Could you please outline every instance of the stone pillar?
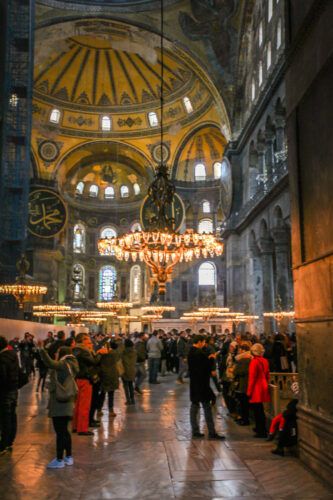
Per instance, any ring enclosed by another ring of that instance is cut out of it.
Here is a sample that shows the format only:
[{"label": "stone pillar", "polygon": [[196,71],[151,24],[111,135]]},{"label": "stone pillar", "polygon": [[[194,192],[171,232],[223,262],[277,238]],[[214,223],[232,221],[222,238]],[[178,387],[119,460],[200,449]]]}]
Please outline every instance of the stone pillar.
[{"label": "stone pillar", "polygon": [[197,232],[198,230],[198,212],[194,212],[193,210],[193,228],[194,232]]},{"label": "stone pillar", "polygon": [[259,174],[263,174],[265,170],[265,144],[262,142],[258,142],[257,146],[258,158],[258,166]]},{"label": "stone pillar", "polygon": [[215,209],[212,213],[213,230],[213,233],[216,234],[217,228],[217,213]]},{"label": "stone pillar", "polygon": [[[263,284],[262,290],[263,294],[263,308],[264,312],[269,312],[273,311],[274,307],[274,289],[273,266],[273,241],[269,238],[260,238],[261,257]],[[267,322],[265,319],[265,333],[271,333],[272,329],[272,321],[268,320]]]},{"label": "stone pillar", "polygon": [[287,309],[289,304],[289,300],[291,296],[289,289],[289,266],[290,268],[288,253],[288,233],[286,228],[276,228],[271,231],[274,240],[276,260],[276,293],[281,299],[281,305],[284,311]]},{"label": "stone pillar", "polygon": [[283,117],[276,117],[275,121],[276,127],[276,151],[279,152],[283,150],[284,150],[285,126],[285,121]]},{"label": "stone pillar", "polygon": [[267,173],[270,174],[274,172],[274,145],[273,147],[275,137],[274,133],[269,130],[265,132],[265,140],[266,150],[265,157],[266,161]]}]

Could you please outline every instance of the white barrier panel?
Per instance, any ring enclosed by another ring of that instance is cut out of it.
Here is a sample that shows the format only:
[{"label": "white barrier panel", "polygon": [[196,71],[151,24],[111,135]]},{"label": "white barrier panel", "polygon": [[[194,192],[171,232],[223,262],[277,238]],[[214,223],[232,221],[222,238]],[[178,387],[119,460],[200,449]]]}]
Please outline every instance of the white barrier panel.
[{"label": "white barrier panel", "polygon": [[90,330],[85,327],[72,327],[64,325],[59,325],[44,323],[33,322],[9,319],[4,318],[0,318],[0,335],[6,337],[8,341],[18,336],[20,340],[23,340],[25,331],[34,335],[34,341],[38,341],[45,340],[47,336],[47,332],[51,331],[55,333],[61,330],[65,331],[66,337],[69,337],[71,331],[74,330],[76,334],[82,332],[87,332]]}]

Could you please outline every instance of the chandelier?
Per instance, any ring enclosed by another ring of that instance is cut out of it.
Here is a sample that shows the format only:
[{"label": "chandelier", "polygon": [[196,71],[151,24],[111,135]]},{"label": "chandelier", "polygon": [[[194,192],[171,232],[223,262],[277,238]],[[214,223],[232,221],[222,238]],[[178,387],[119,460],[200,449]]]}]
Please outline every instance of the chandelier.
[{"label": "chandelier", "polygon": [[141,307],[143,308],[140,309],[144,312],[151,312],[156,315],[161,315],[166,311],[175,311],[176,307],[174,306],[167,306],[155,304],[151,304],[153,305]]},{"label": "chandelier", "polygon": [[16,279],[16,283],[11,285],[4,284],[0,286],[0,294],[10,294],[14,296],[18,303],[21,310],[25,302],[31,302],[32,297],[37,297],[41,295],[46,294],[47,290],[47,286],[36,285],[30,284],[26,278],[26,273],[29,269],[30,265],[24,254],[22,254],[20,259],[17,263],[16,266],[19,272],[19,274]]},{"label": "chandelier", "polygon": [[[150,218],[148,225],[149,230],[127,234],[118,238],[105,238],[98,241],[98,248],[101,255],[114,255],[119,260],[128,260],[145,262],[150,269],[152,281],[158,285],[158,293],[163,296],[166,292],[166,282],[171,281],[174,266],[183,261],[190,262],[193,258],[222,256],[223,244],[212,234],[198,234],[189,229],[183,234],[176,233],[175,218],[171,215],[175,196],[175,186],[168,176],[168,168],[163,162],[163,153],[161,163],[157,167],[154,179],[148,190],[148,196],[154,209],[155,214]],[[160,78],[161,82],[160,99],[160,135],[161,151],[163,151],[164,119],[164,17],[163,0],[161,0],[161,12],[160,21],[161,73]]]},{"label": "chandelier", "polygon": [[133,308],[133,304],[131,302],[113,301],[105,301],[103,302],[99,302],[96,304],[98,308],[105,309],[110,309],[108,310],[113,311],[117,312],[123,309]]},{"label": "chandelier", "polygon": [[273,317],[278,323],[284,318],[289,318],[290,320],[294,319],[295,316],[295,312],[293,311],[274,311],[276,312],[271,312],[263,313],[263,316],[266,317]]}]

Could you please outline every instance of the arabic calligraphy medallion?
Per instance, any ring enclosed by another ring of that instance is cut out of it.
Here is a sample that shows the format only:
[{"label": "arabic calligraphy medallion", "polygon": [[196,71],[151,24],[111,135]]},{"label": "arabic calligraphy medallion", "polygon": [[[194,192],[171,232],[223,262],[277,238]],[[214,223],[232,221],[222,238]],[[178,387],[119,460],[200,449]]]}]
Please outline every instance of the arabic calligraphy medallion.
[{"label": "arabic calligraphy medallion", "polygon": [[38,237],[45,238],[50,238],[56,236],[64,227],[67,221],[67,210],[63,200],[58,194],[53,191],[46,189],[36,189],[29,193],[29,211],[28,228],[29,232]]}]

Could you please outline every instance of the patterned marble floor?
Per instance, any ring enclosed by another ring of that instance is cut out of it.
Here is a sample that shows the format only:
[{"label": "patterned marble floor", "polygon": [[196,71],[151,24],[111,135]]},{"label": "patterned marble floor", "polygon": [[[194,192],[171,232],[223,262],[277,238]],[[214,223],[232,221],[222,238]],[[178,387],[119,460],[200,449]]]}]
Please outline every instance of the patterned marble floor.
[{"label": "patterned marble floor", "polygon": [[215,415],[217,430],[227,436],[226,442],[212,442],[205,440],[190,441],[188,385],[180,386],[176,384],[174,375],[163,377],[161,385],[146,387],[143,395],[137,397],[136,407],[125,407],[122,390],[117,391],[115,402],[117,417],[109,420],[107,409],[102,418],[102,424],[93,437],[73,436],[73,446],[74,466],[58,470],[46,470],[45,465],[55,455],[55,438],[46,411],[47,395],[35,393],[35,381],[21,390],[18,409],[19,429],[13,453],[0,458],[0,500],[49,500],[150,499],[162,500],[177,499],[205,499],[216,500],[224,498],[251,500],[280,499],[298,499],[333,500],[333,493],[295,458],[282,458],[271,454],[272,445],[252,438],[251,428],[237,426],[227,415],[219,399]]}]

